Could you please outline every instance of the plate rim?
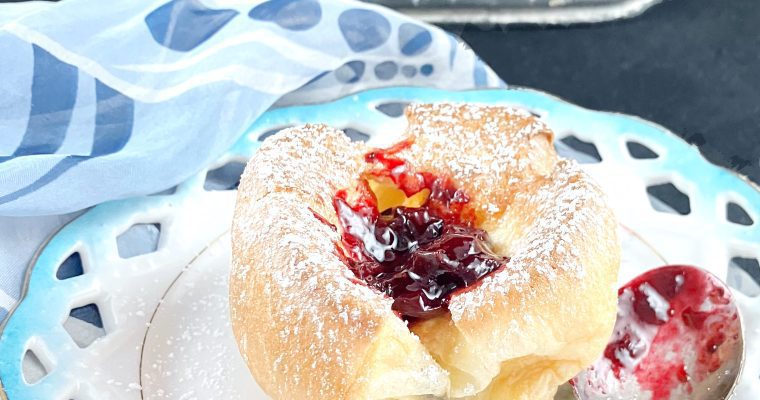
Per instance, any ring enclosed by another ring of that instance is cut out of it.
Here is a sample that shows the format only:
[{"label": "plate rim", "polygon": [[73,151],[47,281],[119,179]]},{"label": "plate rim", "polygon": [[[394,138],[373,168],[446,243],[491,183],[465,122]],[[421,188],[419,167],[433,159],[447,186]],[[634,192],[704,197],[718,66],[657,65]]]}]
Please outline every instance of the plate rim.
[{"label": "plate rim", "polygon": [[[617,117],[621,117],[652,128],[658,132],[659,137],[674,139],[682,146],[693,149],[705,166],[716,168],[734,178],[736,182],[745,185],[760,198],[760,184],[754,182],[739,172],[714,163],[707,159],[698,147],[689,143],[671,130],[657,123],[638,116],[615,111],[595,110],[578,105],[559,96],[535,89],[516,85],[511,85],[505,88],[487,88],[458,90],[440,89],[421,86],[394,86],[365,90],[350,94],[331,100],[270,109],[260,116],[241,134],[239,139],[232,144],[229,149],[220,159],[235,157],[235,151],[241,141],[245,140],[260,122],[276,113],[281,113],[285,110],[292,112],[299,109],[319,107],[323,105],[354,101],[358,97],[381,98],[400,97],[398,93],[405,91],[413,91],[440,94],[475,94],[483,92],[523,92],[538,96],[553,103],[558,103],[562,106],[569,106],[586,114]],[[9,323],[17,312],[21,304],[30,296],[29,289],[31,280],[36,268],[37,262],[42,252],[50,242],[68,226],[83,217],[93,212],[108,207],[125,207],[131,203],[140,201],[153,196],[146,195],[105,202],[90,208],[49,235],[36,251],[26,267],[19,299],[0,323],[0,345],[4,336]],[[0,399],[8,400],[2,376],[0,372]],[[179,184],[177,189],[178,193],[185,183],[196,178],[194,174],[194,176]],[[755,221],[755,225],[760,229],[760,221]]]}]

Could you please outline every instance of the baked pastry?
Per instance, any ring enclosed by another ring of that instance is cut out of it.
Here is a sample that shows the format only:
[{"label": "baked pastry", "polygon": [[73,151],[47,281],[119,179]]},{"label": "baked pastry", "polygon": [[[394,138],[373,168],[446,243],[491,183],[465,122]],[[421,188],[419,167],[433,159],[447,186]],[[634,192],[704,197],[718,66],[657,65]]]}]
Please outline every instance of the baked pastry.
[{"label": "baked pastry", "polygon": [[342,132],[319,124],[287,129],[266,140],[246,168],[239,189],[232,234],[233,262],[230,285],[231,323],[242,354],[258,383],[273,399],[551,399],[558,386],[597,359],[610,337],[616,314],[616,279],[620,256],[615,220],[600,190],[574,162],[558,158],[552,146],[553,133],[532,114],[511,108],[448,104],[422,104],[406,108],[409,125],[402,141],[387,150],[374,150],[348,140]]}]

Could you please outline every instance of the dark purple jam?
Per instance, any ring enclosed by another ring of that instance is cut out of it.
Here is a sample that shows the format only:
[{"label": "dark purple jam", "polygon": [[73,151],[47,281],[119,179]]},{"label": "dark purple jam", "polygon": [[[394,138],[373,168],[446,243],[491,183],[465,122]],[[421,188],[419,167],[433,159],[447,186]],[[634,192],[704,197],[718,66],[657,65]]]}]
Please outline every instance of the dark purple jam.
[{"label": "dark purple jam", "polygon": [[[457,189],[446,179],[427,173],[409,172],[404,163],[385,152],[375,152],[367,155],[367,162],[378,162],[382,167],[375,170],[361,183],[359,199],[352,205],[348,204],[345,192],[339,192],[334,199],[334,205],[344,232],[343,237],[344,247],[351,253],[347,255],[349,266],[357,277],[372,287],[394,299],[392,308],[406,320],[413,321],[431,318],[447,312],[449,299],[454,292],[469,287],[507,262],[508,258],[497,255],[489,248],[487,232],[474,227],[475,221],[474,215],[466,206],[469,200],[465,193]],[[374,196],[366,182],[367,178],[389,178],[409,196],[426,188],[431,192],[420,208],[397,207],[378,213]]]}]

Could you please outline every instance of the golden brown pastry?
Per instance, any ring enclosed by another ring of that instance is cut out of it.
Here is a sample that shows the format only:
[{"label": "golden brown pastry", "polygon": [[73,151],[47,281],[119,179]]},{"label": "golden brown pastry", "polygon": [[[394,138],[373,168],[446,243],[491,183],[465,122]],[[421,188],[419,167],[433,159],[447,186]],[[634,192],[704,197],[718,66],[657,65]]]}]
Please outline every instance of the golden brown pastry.
[{"label": "golden brown pastry", "polygon": [[[241,352],[258,383],[273,399],[551,399],[557,387],[596,359],[608,341],[615,319],[616,299],[615,284],[620,255],[614,218],[600,190],[575,163],[555,156],[551,131],[531,114],[510,108],[472,105],[411,105],[406,112],[409,123],[405,138],[391,150],[375,152],[362,144],[350,142],[340,131],[319,124],[287,129],[267,139],[248,165],[240,184],[232,231],[233,261],[230,295],[232,325]],[[423,225],[407,223],[423,214]],[[377,240],[395,248],[375,248]],[[466,251],[451,255],[456,246]],[[446,271],[431,266],[444,265]]]}]

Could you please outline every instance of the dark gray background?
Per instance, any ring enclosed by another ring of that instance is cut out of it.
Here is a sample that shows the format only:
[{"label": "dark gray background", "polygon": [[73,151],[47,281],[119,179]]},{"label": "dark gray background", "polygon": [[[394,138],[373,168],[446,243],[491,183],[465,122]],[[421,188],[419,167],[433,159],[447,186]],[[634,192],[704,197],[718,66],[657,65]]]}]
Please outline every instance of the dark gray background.
[{"label": "dark gray background", "polygon": [[444,26],[449,30],[460,35],[507,83],[544,90],[587,108],[622,112],[637,115],[665,126],[698,147],[710,161],[737,171],[760,184],[760,0],[671,0],[657,5],[635,19],[599,24],[562,27],[511,26],[507,27]]},{"label": "dark gray background", "polygon": [[[563,27],[509,26],[486,27],[471,25],[443,27],[462,37],[509,84],[541,89],[588,108],[633,114],[663,125],[698,147],[711,162],[733,169],[760,184],[760,0],[667,0],[633,19],[600,24]],[[0,0],[1,4],[20,0]]]}]

